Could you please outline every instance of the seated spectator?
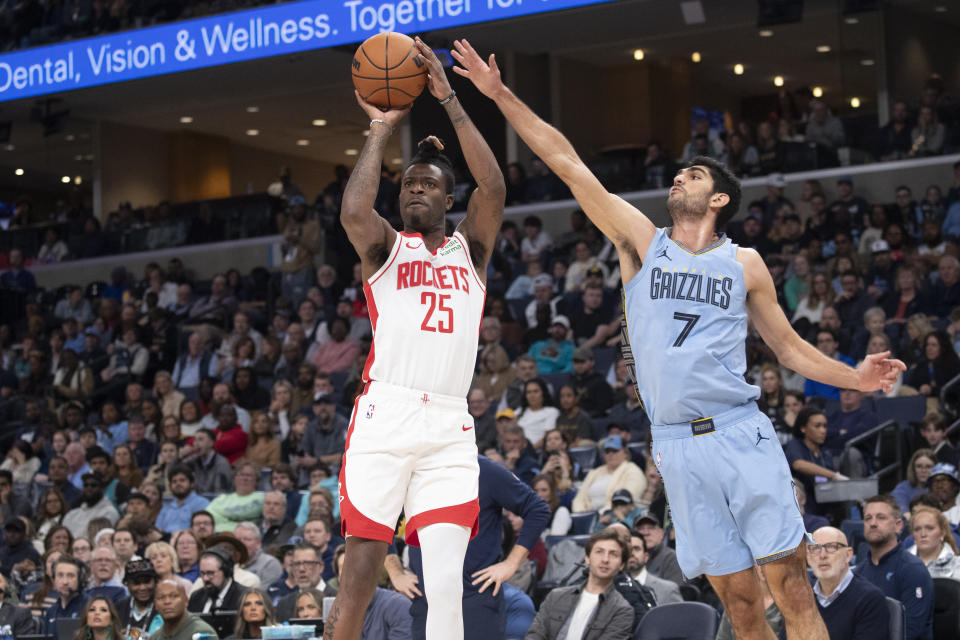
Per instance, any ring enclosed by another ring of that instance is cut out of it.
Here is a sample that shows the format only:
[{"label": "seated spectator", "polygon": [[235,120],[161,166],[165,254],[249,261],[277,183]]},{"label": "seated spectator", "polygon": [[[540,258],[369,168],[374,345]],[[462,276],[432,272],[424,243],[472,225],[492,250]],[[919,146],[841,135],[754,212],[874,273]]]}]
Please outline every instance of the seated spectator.
[{"label": "seated spectator", "polygon": [[634,531],[644,538],[648,555],[646,567],[649,572],[658,577],[675,583],[679,585],[685,582],[677,560],[676,553],[667,543],[664,530],[658,517],[651,513],[638,517],[634,522]]},{"label": "seated spectator", "polygon": [[875,154],[882,161],[898,160],[906,157],[912,146],[911,133],[913,129],[906,102],[902,100],[897,100],[892,104],[889,121],[879,131]]},{"label": "seated spectator", "polygon": [[187,466],[179,465],[172,468],[168,475],[170,492],[174,499],[164,504],[156,520],[156,526],[161,530],[170,534],[190,527],[190,516],[196,511],[205,509],[210,501],[198,495],[195,491],[195,479],[193,471]]},{"label": "seated spectator", "polygon": [[340,464],[345,446],[347,430],[349,426],[347,419],[336,411],[336,405],[334,397],[330,394],[320,394],[313,399],[313,418],[301,444],[303,453],[290,461],[302,468],[307,468],[315,464],[319,461],[329,466],[334,473],[339,473]]},{"label": "seated spectator", "polygon": [[214,516],[216,531],[232,531],[238,522],[249,521],[255,521],[261,517],[263,508],[263,492],[255,490],[260,478],[260,471],[254,464],[245,462],[238,465],[235,471],[234,482],[235,492],[218,495],[207,507],[207,511]]},{"label": "seated spectator", "polygon": [[932,507],[916,506],[912,512],[910,523],[915,543],[907,548],[908,552],[920,558],[933,578],[949,578],[960,582],[960,558],[957,545],[952,534],[950,523],[942,512]]},{"label": "seated spectator", "polygon": [[[50,459],[48,472],[48,478],[52,488],[57,489],[63,496],[68,509],[81,500],[81,490],[69,480],[69,464],[64,457],[58,456]],[[83,464],[89,472],[89,466],[84,459]],[[4,517],[8,517],[8,513],[3,513]]]},{"label": "seated spectator", "polygon": [[849,479],[836,471],[831,452],[822,448],[827,436],[827,420],[823,411],[814,406],[807,406],[798,414],[794,427],[794,439],[783,449],[792,472],[804,486],[808,502],[807,511],[820,515],[821,509],[815,500],[814,487],[817,482],[823,482],[829,479],[836,480]]},{"label": "seated spectator", "polygon": [[947,463],[938,463],[931,471],[929,482],[929,493],[939,500],[942,508],[952,527],[960,526],[960,480],[955,465]]},{"label": "seated spectator", "polygon": [[960,262],[954,255],[944,255],[938,259],[937,278],[932,284],[930,299],[933,313],[941,318],[947,318],[954,309],[960,305]]},{"label": "seated spectator", "polygon": [[78,618],[88,599],[80,578],[86,573],[86,568],[77,560],[69,556],[63,555],[53,564],[54,576],[53,583],[56,594],[56,601],[43,613],[43,631],[45,635],[56,637],[56,619],[61,618]]},{"label": "seated spectator", "polygon": [[243,458],[261,467],[271,468],[281,462],[281,442],[274,438],[274,431],[272,422],[266,413],[257,412],[252,417],[250,438]]},{"label": "seated spectator", "polygon": [[212,638],[217,637],[217,632],[208,624],[193,612],[188,611],[189,600],[186,591],[182,585],[170,580],[163,580],[158,585],[156,592],[156,607],[163,620],[163,626],[150,635],[149,640],[186,640],[195,636]]},{"label": "seated spectator", "polygon": [[871,549],[853,569],[856,575],[867,580],[882,591],[884,595],[900,601],[905,608],[904,627],[906,638],[931,638],[934,605],[933,582],[922,560],[907,552],[898,542],[898,536],[904,527],[900,509],[893,497],[880,495],[868,499],[864,508],[864,535]]},{"label": "seated spectator", "polygon": [[560,414],[559,410],[553,406],[553,400],[545,382],[540,377],[526,383],[524,400],[516,422],[523,430],[524,435],[533,445],[537,449],[542,448],[543,438],[547,431],[553,429]]},{"label": "seated spectator", "polygon": [[533,279],[534,290],[533,294],[534,298],[526,307],[524,311],[524,319],[530,335],[538,339],[545,339],[553,319],[562,313],[563,304],[561,296],[555,294],[553,277],[548,274],[542,273]]},{"label": "seated spectator", "polygon": [[105,489],[106,496],[113,503],[115,507],[122,504],[131,487],[137,487],[143,482],[143,475],[131,451],[129,444],[122,444],[115,447],[112,463],[107,471],[103,471],[96,463],[96,459],[91,459],[91,469],[102,474],[106,484]]},{"label": "seated spectator", "polygon": [[[537,278],[542,275],[550,276],[543,273],[543,265],[538,261],[526,262],[525,272],[517,276],[510,284],[504,294],[505,300],[521,300],[534,295]],[[552,289],[552,277],[551,279],[551,291]]]},{"label": "seated spectator", "polygon": [[10,249],[8,256],[8,266],[7,270],[0,274],[0,287],[11,290],[29,293],[36,289],[36,282],[32,273],[24,268],[24,257],[22,249],[18,247],[14,247]]},{"label": "seated spectator", "polygon": [[147,546],[144,555],[146,559],[150,561],[156,573],[158,583],[164,580],[171,580],[179,584],[183,585],[185,589],[192,589],[192,582],[178,575],[180,570],[179,559],[175,550],[170,544],[162,541],[158,541]]},{"label": "seated spectator", "polygon": [[177,389],[192,389],[198,387],[202,379],[216,376],[218,361],[217,356],[208,349],[205,343],[205,337],[201,331],[193,331],[187,341],[187,352],[182,354],[177,360],[172,375],[173,382]]},{"label": "seated spectator", "polygon": [[[410,611],[410,602],[407,598],[393,590],[376,587],[364,615],[360,637],[372,639],[377,638],[403,638],[410,637],[413,621]],[[345,555],[345,545],[340,545],[334,552],[334,565],[338,580],[343,567]]]},{"label": "seated spectator", "polygon": [[904,374],[904,384],[913,387],[922,395],[935,399],[939,398],[941,387],[960,374],[960,360],[947,333],[943,331],[936,331],[927,335],[924,340],[924,353],[923,358]]},{"label": "seated spectator", "polygon": [[0,572],[4,575],[10,575],[14,566],[25,560],[30,560],[36,567],[40,566],[40,556],[32,542],[27,536],[27,527],[23,519],[19,517],[12,517],[5,522],[3,528],[5,541],[0,548]]},{"label": "seated spectator", "polygon": [[580,399],[575,388],[570,385],[565,385],[560,388],[558,396],[560,412],[556,421],[556,428],[561,434],[563,439],[575,444],[580,442],[593,443],[593,422],[587,414],[580,408]]},{"label": "seated spectator", "polygon": [[233,311],[237,303],[236,298],[230,294],[225,275],[217,273],[211,281],[211,294],[199,299],[190,306],[189,319],[194,322],[206,322],[223,327],[227,319]]},{"label": "seated spectator", "polygon": [[946,129],[943,123],[939,122],[935,111],[929,106],[924,105],[919,108],[916,124],[910,134],[911,145],[907,156],[914,157],[919,157],[935,155],[942,153],[945,139]]},{"label": "seated spectator", "polygon": [[806,126],[805,137],[806,142],[811,143],[831,149],[836,149],[845,145],[845,134],[843,125],[839,118],[833,115],[825,103],[821,100],[812,100],[810,104],[811,114]]},{"label": "seated spectator", "polygon": [[630,553],[615,531],[605,530],[594,534],[587,543],[585,561],[588,571],[587,581],[584,585],[556,588],[548,594],[526,636],[527,640],[559,640],[565,638],[594,637],[608,639],[628,640],[631,636],[634,619],[634,610],[614,586],[614,578],[625,565]]},{"label": "seated spectator", "polygon": [[28,609],[17,605],[16,600],[10,597],[10,585],[4,575],[0,574],[0,625],[9,629],[12,637],[19,637],[36,633],[37,626]]},{"label": "seated spectator", "polygon": [[71,348],[66,348],[62,351],[59,366],[55,371],[52,384],[55,398],[60,401],[74,400],[78,399],[83,400],[87,398],[93,393],[95,381],[92,371],[87,365],[80,360],[75,350]]},{"label": "seated spectator", "polygon": [[247,449],[248,437],[239,424],[235,408],[229,404],[223,404],[218,413],[219,423],[214,432],[214,450],[225,458],[231,465],[245,455]]},{"label": "seated spectator", "polygon": [[[839,342],[836,333],[829,329],[819,329],[816,335],[816,345],[819,351],[829,358],[838,360],[851,366],[855,366],[853,359],[839,352]],[[804,384],[804,393],[808,398],[815,396],[831,399],[839,399],[839,389],[830,385],[817,381],[808,379]]]},{"label": "seated spectator", "polygon": [[125,385],[130,381],[138,381],[146,370],[149,363],[149,350],[139,342],[139,330],[135,327],[126,327],[122,334],[122,340],[114,343],[108,366],[101,371],[100,378],[106,383],[112,383],[107,389],[117,388]]},{"label": "seated spectator", "polygon": [[84,290],[80,287],[70,287],[65,298],[57,302],[54,312],[54,316],[61,320],[72,318],[80,325],[85,325],[93,321],[93,316],[90,303],[84,296]]},{"label": "seated spectator", "polygon": [[283,573],[283,568],[277,559],[263,551],[261,533],[259,527],[251,522],[240,522],[233,531],[239,541],[243,543],[247,550],[249,557],[248,561],[242,567],[257,576],[263,585],[270,585],[280,579]]},{"label": "seated spectator", "polygon": [[68,512],[63,521],[63,525],[68,528],[74,537],[84,537],[87,532],[87,525],[92,519],[102,517],[107,518],[111,524],[116,523],[120,516],[117,510],[106,496],[102,474],[89,472],[82,475],[82,501],[80,505]]},{"label": "seated spectator", "polygon": [[95,595],[107,597],[116,605],[128,597],[128,591],[118,578],[121,574],[122,565],[114,548],[109,546],[99,546],[91,552],[91,558],[90,565],[91,581],[88,595]]},{"label": "seated spectator", "polygon": [[[277,605],[277,618],[279,622],[285,622],[299,615],[300,604],[299,600],[301,595],[314,590],[322,594],[321,597],[336,596],[336,591],[323,579],[324,565],[320,553],[316,547],[306,542],[301,542],[294,546],[292,568],[292,573],[296,587],[294,591],[280,599]],[[322,613],[322,599],[320,603]]]},{"label": "seated spectator", "polygon": [[556,315],[552,319],[547,333],[549,337],[533,343],[527,353],[536,360],[538,371],[543,374],[562,373],[571,373],[573,369],[572,357],[575,347],[574,343],[568,338],[570,331],[570,324],[569,319],[562,315]]},{"label": "seated spectator", "polygon": [[793,482],[798,505],[802,516],[803,516],[804,530],[808,532],[816,531],[818,529],[825,526],[830,526],[830,521],[825,517],[807,512],[806,507],[807,500],[806,491],[802,483]]},{"label": "seated spectator", "polygon": [[221,611],[238,611],[243,587],[234,580],[234,560],[230,551],[223,546],[215,545],[204,551],[200,557],[200,577],[202,581],[202,588],[197,589],[191,594],[188,605],[188,610],[195,613],[208,612],[215,613]]},{"label": "seated spectator", "polygon": [[223,493],[233,486],[233,473],[226,459],[214,450],[215,434],[208,429],[201,429],[196,432],[194,439],[195,456],[189,463],[196,479],[196,488],[199,493],[206,494]]},{"label": "seated spectator", "polygon": [[287,496],[281,491],[275,490],[264,493],[263,514],[260,524],[263,545],[268,546],[285,543],[293,534],[297,524],[287,516]]},{"label": "seated spectator", "polygon": [[350,326],[348,321],[338,316],[334,318],[328,323],[330,336],[330,340],[317,346],[311,357],[311,363],[315,365],[320,372],[331,373],[346,371],[354,364],[361,352],[359,344],[349,336]]},{"label": "seated spectator", "polygon": [[250,433],[251,418],[250,413],[236,404],[230,388],[227,384],[221,383],[216,383],[212,389],[212,395],[209,406],[209,412],[201,421],[202,425],[208,429],[215,430],[219,424],[220,420],[220,411],[223,406],[228,405],[233,406],[237,416],[237,421],[245,433]]},{"label": "seated spectator", "polygon": [[133,457],[133,462],[141,472],[140,479],[127,482],[128,486],[137,487],[142,481],[142,476],[147,473],[156,460],[158,451],[157,444],[152,440],[147,439],[145,419],[142,414],[132,414],[127,421],[127,439],[125,446]]},{"label": "seated spectator", "polygon": [[932,410],[925,415],[919,429],[921,443],[932,450],[935,462],[953,464],[956,460],[956,451],[946,436],[947,424],[942,414]]},{"label": "seated spectator", "polygon": [[[619,330],[619,317],[615,317],[610,306],[605,304],[603,286],[591,281],[584,289],[580,299],[580,303],[570,314],[570,319],[574,341],[582,347],[589,348],[603,346],[610,337]],[[596,269],[590,269],[589,275],[602,275],[602,273],[596,274]]]},{"label": "seated spectator", "polygon": [[903,512],[909,511],[911,501],[918,496],[927,493],[927,484],[937,460],[933,450],[928,448],[922,448],[914,451],[907,466],[906,479],[897,484],[891,493]]},{"label": "seated spectator", "polygon": [[629,491],[625,489],[619,489],[613,495],[611,499],[611,508],[601,512],[596,529],[597,530],[603,529],[610,525],[618,523],[623,524],[628,530],[632,528],[634,520],[645,512],[645,509],[635,504],[633,497]]},{"label": "seated spectator", "polygon": [[828,431],[823,447],[833,451],[838,458],[847,441],[879,425],[879,418],[873,410],[863,405],[864,392],[854,389],[842,389],[840,393],[840,402],[838,408],[830,412],[827,418]]},{"label": "seated spectator", "polygon": [[327,509],[322,510],[314,510],[309,515],[303,527],[303,539],[315,547],[323,562],[323,578],[328,581],[335,577],[332,559],[334,547],[342,540],[337,536],[337,543],[332,543],[334,538],[332,514]]},{"label": "seated spectator", "polygon": [[124,569],[124,583],[130,593],[130,597],[126,598],[116,605],[120,624],[129,633],[139,630],[143,634],[148,634],[162,627],[162,618],[156,613],[154,603],[158,577],[157,573],[149,560],[138,559],[128,562]]},{"label": "seated spectator", "polygon": [[483,451],[488,448],[496,446],[498,436],[494,417],[496,410],[482,389],[474,387],[467,393],[467,403],[468,411],[473,418],[475,435],[478,451]]},{"label": "seated spectator", "polygon": [[565,506],[561,505],[558,497],[556,485],[553,475],[547,473],[538,475],[531,481],[532,488],[549,507],[551,515],[550,522],[541,537],[545,539],[547,535],[558,536],[563,536],[569,533],[572,522],[569,510]]},{"label": "seated spectator", "polygon": [[262,638],[261,628],[274,626],[277,622],[272,601],[268,594],[263,589],[246,589],[240,597],[240,608],[238,612],[233,638],[239,639],[246,638]]},{"label": "seated spectator", "polygon": [[851,570],[850,563],[853,553],[843,532],[828,526],[817,529],[813,534],[814,543],[807,546],[807,563],[816,578],[813,588],[820,614],[831,638],[885,638],[889,636],[889,614],[884,594],[867,579]]},{"label": "seated spectator", "polygon": [[573,364],[574,374],[571,378],[572,384],[577,393],[579,404],[587,414],[594,418],[604,416],[606,412],[613,404],[613,392],[606,380],[603,372],[596,371],[593,351],[590,347],[582,346],[573,351]]},{"label": "seated spectator", "polygon": [[590,471],[584,480],[573,502],[573,512],[610,509],[612,505],[611,501],[615,492],[620,489],[627,489],[633,495],[642,495],[646,487],[646,479],[641,469],[630,460],[630,454],[623,439],[615,434],[604,439],[603,446],[605,464]]},{"label": "seated spectator", "polygon": [[630,578],[638,583],[651,589],[654,593],[657,605],[669,604],[683,601],[677,584],[654,575],[647,570],[648,555],[645,538],[633,531],[630,537],[631,541],[630,554],[627,564],[626,571]]},{"label": "seated spectator", "polygon": [[179,417],[182,403],[185,401],[185,396],[174,388],[172,375],[167,371],[156,371],[154,378],[154,396],[160,404],[161,412],[164,417]]},{"label": "seated spectator", "polygon": [[513,410],[519,409],[524,401],[527,382],[536,378],[539,376],[536,360],[532,357],[528,355],[520,355],[514,363],[515,376],[504,391],[498,407],[498,411],[509,408]]},{"label": "seated spectator", "polygon": [[570,264],[565,277],[565,292],[583,292],[583,285],[588,271],[593,268],[597,268],[601,270],[601,275],[604,280],[609,276],[609,270],[606,265],[591,253],[589,245],[585,240],[580,240],[575,244],[574,251],[574,261]]},{"label": "seated spectator", "polygon": [[682,161],[686,162],[699,155],[703,155],[720,159],[724,153],[724,146],[718,135],[711,129],[709,120],[704,116],[697,116],[693,123],[692,137],[686,144],[681,155]]}]

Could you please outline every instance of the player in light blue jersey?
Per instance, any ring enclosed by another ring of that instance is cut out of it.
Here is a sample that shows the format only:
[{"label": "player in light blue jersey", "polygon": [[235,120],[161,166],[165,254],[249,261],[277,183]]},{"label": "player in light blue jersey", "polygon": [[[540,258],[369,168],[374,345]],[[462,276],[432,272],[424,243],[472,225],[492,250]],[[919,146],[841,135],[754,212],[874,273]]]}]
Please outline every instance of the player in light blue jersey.
[{"label": "player in light blue jersey", "polygon": [[535,115],[503,84],[493,56],[484,62],[466,41],[457,41],[453,55],[462,68],[454,69],[495,102],[522,139],[567,185],[587,215],[618,249],[626,302],[627,325],[637,369],[638,389],[652,423],[653,456],[663,478],[677,534],[678,562],[687,578],[706,573],[730,616],[737,639],[773,639],[765,620],[760,585],[753,568],[759,563],[786,624],[790,640],[828,640],[806,572],[805,533],[787,462],[770,421],[757,409],[758,388],[744,381],[747,324],[750,319],[782,364],[811,379],[842,388],[888,391],[906,366],[885,353],[869,356],[855,369],[827,357],[794,332],[777,301],[774,283],[759,253],[736,246],[720,231],[737,211],[740,199],[740,184],[730,171],[711,158],[699,157],[676,174],[666,202],[674,226],[660,230],[636,208],[605,190],[561,133]]}]

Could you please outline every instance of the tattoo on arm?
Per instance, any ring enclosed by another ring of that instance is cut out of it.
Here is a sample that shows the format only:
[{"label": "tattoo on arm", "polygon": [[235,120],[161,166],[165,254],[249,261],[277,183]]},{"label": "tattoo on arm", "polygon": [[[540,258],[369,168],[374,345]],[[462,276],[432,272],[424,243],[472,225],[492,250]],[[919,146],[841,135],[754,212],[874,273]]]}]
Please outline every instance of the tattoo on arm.
[{"label": "tattoo on arm", "polygon": [[328,616],[324,626],[324,634],[323,636],[324,640],[333,640],[335,633],[337,623],[340,616],[340,606],[335,602]]}]

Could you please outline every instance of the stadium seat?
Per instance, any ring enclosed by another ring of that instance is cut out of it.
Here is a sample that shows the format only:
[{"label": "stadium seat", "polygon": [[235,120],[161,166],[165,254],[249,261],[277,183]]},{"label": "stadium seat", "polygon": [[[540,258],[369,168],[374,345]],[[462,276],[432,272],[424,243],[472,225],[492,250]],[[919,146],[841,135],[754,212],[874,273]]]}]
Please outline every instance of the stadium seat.
[{"label": "stadium seat", "polygon": [[539,377],[544,380],[550,389],[551,393],[556,401],[560,388],[565,385],[570,384],[570,374],[566,373],[556,373],[552,374],[543,374]]},{"label": "stadium seat", "polygon": [[584,475],[596,466],[597,454],[597,448],[594,446],[587,446],[585,447],[571,447],[568,451],[571,457],[580,467],[581,471]]},{"label": "stadium seat", "polygon": [[886,597],[887,605],[890,616],[889,636],[890,640],[905,640],[904,613],[904,608],[900,601],[890,597]]},{"label": "stadium seat", "polygon": [[569,532],[570,535],[579,535],[590,534],[593,530],[599,518],[598,511],[591,511],[589,512],[573,513],[571,516],[572,523]]},{"label": "stadium seat", "polygon": [[849,545],[854,552],[855,558],[859,559],[861,552],[861,547],[867,548],[863,531],[864,524],[862,520],[845,520],[841,522],[840,529],[845,535]]},{"label": "stadium seat", "polygon": [[554,536],[547,536],[545,540],[545,545],[548,549],[554,545],[564,540],[570,540],[582,546],[586,544],[590,537],[589,533],[582,535]]},{"label": "stadium seat", "polygon": [[876,400],[876,413],[885,420],[892,419],[897,421],[902,428],[907,428],[913,423],[921,422],[926,412],[926,397],[921,395],[886,398],[880,398]]},{"label": "stadium seat", "polygon": [[699,587],[690,582],[687,582],[679,584],[679,590],[684,601],[691,601],[696,602],[700,600],[701,596],[701,591]]},{"label": "stadium seat", "polygon": [[934,578],[934,611],[933,620],[934,640],[955,640],[960,637],[960,582],[947,578]]},{"label": "stadium seat", "polygon": [[606,376],[609,369],[612,365],[616,357],[616,347],[597,347],[593,349],[595,364],[595,370],[602,375]]},{"label": "stadium seat", "polygon": [[698,602],[683,602],[660,605],[650,610],[642,619],[634,635],[634,640],[714,640],[719,622],[719,615],[716,609],[706,604]]},{"label": "stadium seat", "polygon": [[508,299],[507,303],[511,314],[516,321],[523,326],[526,326],[525,311],[526,308],[533,299],[533,296],[528,296],[517,299]]}]

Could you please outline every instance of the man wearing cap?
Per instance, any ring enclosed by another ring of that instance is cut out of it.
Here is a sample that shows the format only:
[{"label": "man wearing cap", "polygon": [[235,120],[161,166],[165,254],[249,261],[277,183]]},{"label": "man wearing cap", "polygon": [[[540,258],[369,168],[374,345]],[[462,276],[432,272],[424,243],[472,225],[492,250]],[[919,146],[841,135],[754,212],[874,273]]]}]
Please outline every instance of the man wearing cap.
[{"label": "man wearing cap", "polygon": [[850,174],[837,177],[836,190],[836,198],[827,208],[835,216],[845,214],[854,228],[863,228],[872,209],[867,201],[853,193],[853,178]]},{"label": "man wearing cap", "polygon": [[642,470],[630,460],[630,454],[626,444],[620,436],[610,435],[602,442],[605,464],[590,471],[584,480],[573,502],[572,512],[610,509],[613,494],[620,489],[627,489],[631,495],[642,495],[646,487],[646,479]]},{"label": "man wearing cap", "polygon": [[636,505],[629,490],[625,489],[620,489],[613,493],[611,500],[611,508],[602,512],[595,530],[600,530],[610,525],[617,523],[623,523],[628,529],[632,528],[635,519],[644,513],[644,509]]},{"label": "man wearing cap", "polygon": [[554,315],[548,330],[548,338],[533,343],[527,353],[536,360],[538,371],[543,374],[562,373],[569,373],[573,371],[573,354],[575,347],[572,341],[567,338],[570,332],[570,321],[565,315]]},{"label": "man wearing cap", "polygon": [[154,632],[162,626],[162,617],[156,612],[154,603],[157,586],[157,574],[150,560],[140,559],[126,562],[124,576],[124,583],[130,593],[130,597],[123,600],[117,604],[117,612],[122,626],[130,638],[131,630],[139,629],[143,636]]},{"label": "man wearing cap", "polygon": [[20,516],[14,516],[6,520],[3,527],[5,538],[4,544],[0,548],[0,574],[9,575],[13,566],[24,560],[32,560],[36,566],[41,566],[40,557],[35,547],[26,537],[26,524]]},{"label": "man wearing cap", "polygon": [[157,610],[163,621],[163,626],[150,634],[149,640],[192,640],[195,635],[205,636],[209,638],[217,638],[217,633],[210,625],[193,613],[188,611],[188,599],[185,589],[180,583],[168,579],[163,581],[157,586],[155,600]]},{"label": "man wearing cap", "polygon": [[168,474],[169,489],[174,499],[170,501],[165,501],[156,520],[156,526],[161,530],[171,534],[177,531],[190,528],[190,519],[192,514],[197,511],[206,509],[209,504],[209,500],[197,494],[194,489],[194,475],[192,470],[184,465],[176,465]]},{"label": "man wearing cap", "polygon": [[[195,588],[189,599],[188,610],[197,613],[215,613],[221,611],[238,611],[243,588],[233,578],[234,561],[231,550],[221,545],[214,545],[206,549],[201,555],[199,565],[202,584],[201,588]],[[241,545],[245,557],[246,549]]]},{"label": "man wearing cap", "polygon": [[872,256],[872,262],[869,270],[864,278],[867,293],[874,299],[878,301],[885,296],[888,292],[893,290],[895,279],[896,266],[891,259],[890,247],[886,240],[876,239],[868,246]]},{"label": "man wearing cap", "polygon": [[957,527],[960,522],[960,478],[956,467],[952,464],[940,462],[936,464],[932,470],[927,484],[930,494],[934,495],[941,503],[944,513],[952,527]]},{"label": "man wearing cap", "polygon": [[536,329],[545,318],[547,323],[562,312],[562,298],[554,293],[554,282],[553,277],[546,273],[542,273],[533,278],[534,298],[526,307],[524,313],[527,329]]},{"label": "man wearing cap", "polygon": [[782,207],[787,206],[793,209],[793,203],[783,195],[788,182],[782,173],[770,173],[765,180],[766,188],[766,193],[762,201],[763,209],[763,226],[764,230],[768,230],[772,225],[774,219],[777,213]]},{"label": "man wearing cap", "polygon": [[283,575],[283,569],[278,560],[271,555],[264,553],[262,546],[262,540],[259,526],[250,522],[241,522],[236,527],[234,532],[237,538],[246,548],[249,555],[248,561],[243,564],[243,568],[249,571],[258,577],[262,585],[270,585],[277,581]]},{"label": "man wearing cap", "polygon": [[300,468],[308,468],[319,461],[329,466],[332,473],[338,474],[345,446],[348,423],[346,418],[336,412],[336,400],[332,394],[324,393],[316,393],[313,398],[311,423],[301,443],[302,454],[294,457],[293,462]]},{"label": "man wearing cap", "polygon": [[75,538],[86,536],[88,523],[94,518],[103,517],[108,519],[112,525],[120,518],[119,513],[110,501],[105,495],[103,478],[101,474],[89,472],[82,475],[82,501],[80,505],[67,513],[63,520],[63,525],[69,529]]},{"label": "man wearing cap", "polygon": [[613,391],[602,373],[595,370],[595,362],[593,350],[588,346],[581,346],[574,350],[572,358],[574,374],[571,378],[571,383],[577,393],[580,408],[593,418],[604,417],[613,404]]},{"label": "man wearing cap", "polygon": [[646,568],[649,572],[658,577],[675,583],[679,585],[685,581],[677,559],[676,551],[667,544],[664,530],[658,517],[654,514],[649,513],[635,519],[633,530],[645,539],[647,554]]},{"label": "man wearing cap", "polygon": [[933,640],[932,627],[934,604],[933,581],[923,561],[909,552],[898,541],[903,529],[903,520],[901,510],[895,499],[888,495],[877,495],[866,500],[864,508],[864,536],[870,547],[869,553],[865,553],[853,570],[856,575],[867,580],[882,591],[884,595],[900,601],[904,608],[904,637],[908,640]]}]

